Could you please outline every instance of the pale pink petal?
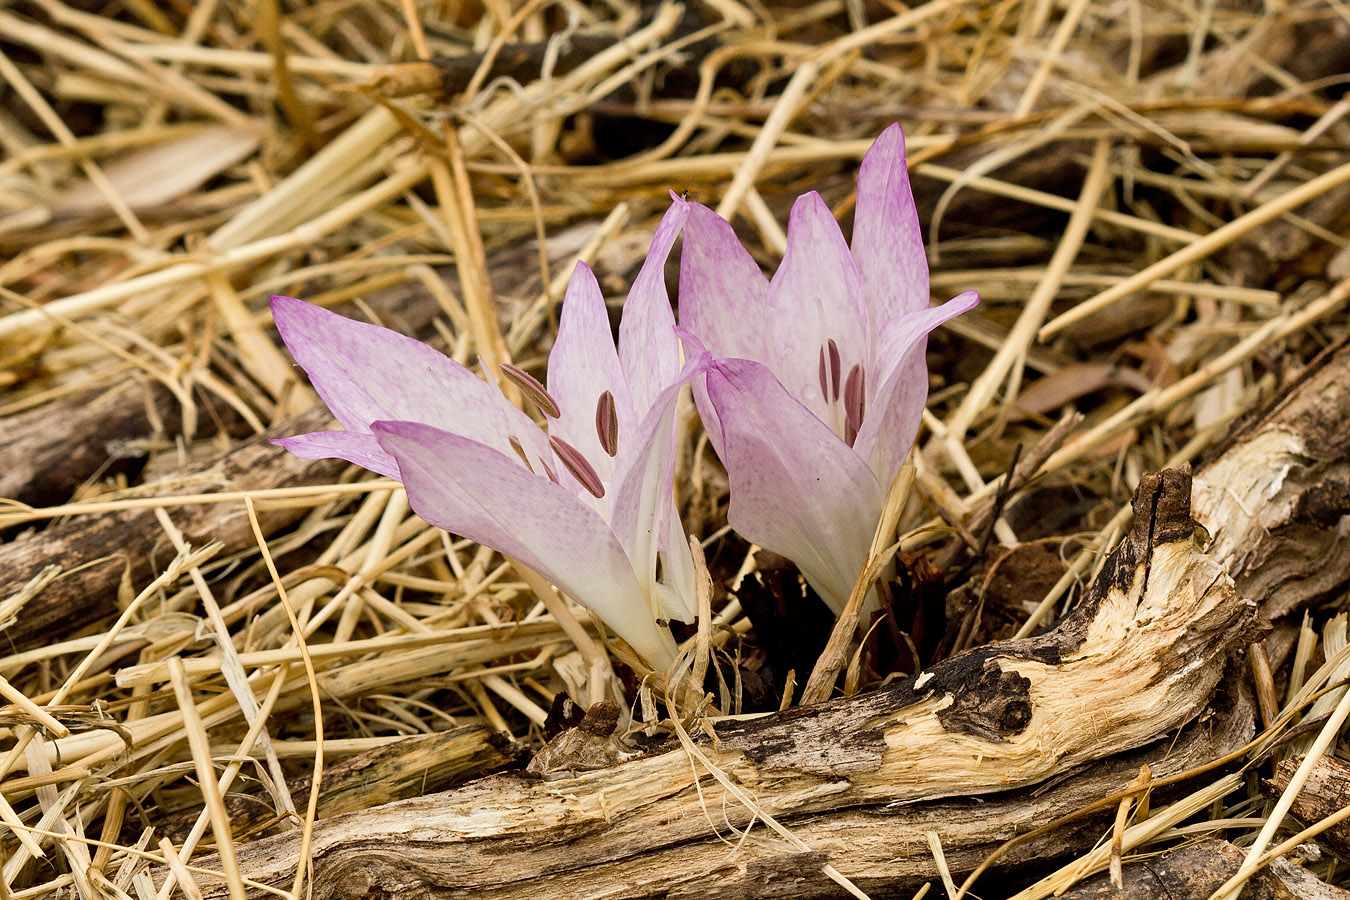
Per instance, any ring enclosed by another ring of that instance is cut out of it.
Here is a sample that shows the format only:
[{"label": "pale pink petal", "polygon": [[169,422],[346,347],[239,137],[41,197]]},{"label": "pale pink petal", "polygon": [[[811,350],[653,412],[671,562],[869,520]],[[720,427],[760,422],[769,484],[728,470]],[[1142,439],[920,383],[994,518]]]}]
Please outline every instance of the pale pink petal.
[{"label": "pale pink petal", "polygon": [[905,159],[904,136],[899,124],[893,124],[876,140],[863,159],[860,169],[852,239],[852,253],[860,272],[874,327],[898,315],[927,309],[929,302],[929,280],[928,267]]},{"label": "pale pink petal", "polygon": [[828,401],[821,390],[820,361],[831,339],[838,348],[843,374],[856,364],[871,367],[869,324],[858,272],[835,220],[818,193],[810,192],[798,198],[791,212],[785,256],[770,284],[767,311],[769,358],[764,360],[788,391],[821,419],[830,423],[834,386],[831,382]]},{"label": "pale pink petal", "polygon": [[278,296],[271,298],[274,321],[294,359],[309,375],[312,385],[345,428],[350,432],[369,433],[371,423],[378,420],[419,421],[459,433],[509,453],[508,437],[515,434],[525,442],[529,429],[537,430],[528,417],[502,399],[499,390],[423,342],[373,324],[357,322],[317,306],[291,298]]},{"label": "pale pink petal", "polygon": [[880,482],[888,486],[911,446],[918,431],[928,392],[928,372],[924,353],[929,332],[958,315],[975,307],[979,300],[977,292],[971,291],[962,294],[940,306],[906,314],[890,320],[883,325],[878,346],[878,363],[883,379],[868,400],[868,409],[854,444],[854,451],[867,461]]},{"label": "pale pink petal", "polygon": [[697,402],[698,413],[709,441],[719,458],[724,458],[724,449],[721,442],[723,430],[718,414],[718,410],[708,401],[706,387],[706,373],[715,359],[697,336],[683,328],[677,328],[677,335],[683,343],[687,361],[686,366],[690,373],[690,383]]},{"label": "pale pink petal", "polygon": [[659,223],[643,266],[634,281],[623,308],[619,336],[619,354],[636,413],[641,417],[651,408],[658,394],[677,377],[680,367],[678,341],[674,334],[675,320],[665,283],[665,263],[687,217],[689,203],[673,194],[673,204]]},{"label": "pale pink petal", "polygon": [[727,359],[711,362],[703,379],[695,378],[695,395],[701,411],[711,404],[722,431],[717,441],[730,481],[729,522],[744,538],[793,560],[813,587],[837,613],[843,608],[864,561],[882,507],[883,495],[877,481],[861,458],[804,406],[791,397],[767,367],[747,360]]},{"label": "pale pink petal", "polygon": [[397,462],[381,448],[378,441],[373,435],[344,431],[324,431],[273,439],[269,442],[283,447],[295,456],[305,459],[341,458],[367,469],[396,479],[400,477]]},{"label": "pale pink petal", "polygon": [[741,244],[730,225],[713,211],[698,203],[690,203],[684,231],[679,280],[679,314],[681,326],[698,337],[715,356],[765,360],[764,318],[768,294],[768,281],[752,257]]},{"label": "pale pink petal", "polygon": [[667,617],[690,623],[696,618],[696,581],[691,553],[689,549],[689,539],[675,503],[667,505],[664,522],[660,524],[660,538],[658,542],[662,564],[663,580],[657,587],[660,592],[658,604]]},{"label": "pale pink petal", "polygon": [[603,481],[609,481],[614,462],[603,449],[596,425],[596,409],[602,394],[608,390],[614,398],[618,422],[618,448],[622,454],[638,422],[616,350],[602,292],[591,269],[579,261],[570,279],[562,307],[557,338],[550,353],[546,386],[560,407],[561,415],[548,423],[549,432],[577,448],[597,470]]},{"label": "pale pink petal", "polygon": [[[654,586],[659,552],[688,555],[683,528],[678,525],[678,515],[673,518],[679,534],[670,531],[674,502],[672,484],[675,450],[675,427],[678,395],[684,384],[682,380],[664,389],[637,430],[630,452],[621,457],[610,488],[609,520],[611,528],[632,561],[639,583]],[[693,614],[693,594],[687,590],[693,585],[679,585],[669,577],[682,574],[678,571],[666,573],[671,590],[653,590],[653,610],[663,617],[689,621]],[[687,559],[678,562],[689,566]]]},{"label": "pale pink petal", "polygon": [[412,510],[431,524],[517,558],[589,608],[654,667],[664,669],[673,660],[675,647],[669,632],[655,623],[634,575],[632,565],[604,519],[570,493],[542,476],[531,475],[514,459],[466,438],[416,422],[377,422],[373,427],[382,447],[397,459]]}]

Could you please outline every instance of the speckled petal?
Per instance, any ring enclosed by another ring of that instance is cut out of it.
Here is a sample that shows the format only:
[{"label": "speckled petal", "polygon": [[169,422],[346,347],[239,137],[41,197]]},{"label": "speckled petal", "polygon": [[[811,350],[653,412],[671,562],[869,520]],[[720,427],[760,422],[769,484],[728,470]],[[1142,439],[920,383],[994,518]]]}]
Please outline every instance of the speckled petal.
[{"label": "speckled petal", "polygon": [[540,573],[594,612],[651,665],[663,671],[674,659],[675,645],[668,631],[655,623],[639,588],[631,563],[605,521],[596,512],[567,491],[543,477],[529,474],[516,460],[466,438],[425,425],[408,422],[374,422],[373,429],[383,448],[397,460],[412,510],[432,524],[512,556]]},{"label": "speckled petal", "polygon": [[882,380],[873,393],[865,418],[854,443],[854,450],[867,461],[880,482],[888,486],[908,452],[918,431],[928,392],[928,373],[924,353],[928,334],[940,325],[978,305],[978,294],[970,290],[940,306],[899,316],[883,325],[877,356],[884,364]]},{"label": "speckled petal", "polygon": [[602,446],[595,424],[595,413],[601,394],[608,390],[614,398],[618,425],[618,451],[624,453],[638,421],[615,346],[601,289],[591,269],[583,263],[578,263],[569,282],[561,311],[558,335],[549,357],[547,387],[561,407],[561,417],[549,423],[549,431],[580,450],[605,481],[609,481],[615,463]]},{"label": "speckled petal", "polygon": [[304,368],[316,390],[348,432],[367,433],[375,420],[401,420],[422,422],[461,434],[509,453],[508,436],[515,434],[530,447],[538,444],[539,433],[528,417],[503,399],[499,390],[427,344],[381,326],[355,321],[304,301],[278,296],[271,298],[275,323],[294,359]]},{"label": "speckled petal", "polygon": [[652,586],[653,611],[661,617],[690,621],[694,612],[691,585],[679,585],[669,576],[681,574],[679,570],[666,573],[670,591],[655,588],[658,554],[664,550],[668,557],[683,552],[685,559],[676,561],[679,565],[690,566],[683,528],[678,525],[678,516],[673,517],[679,534],[670,533],[674,502],[672,485],[675,451],[675,429],[678,394],[684,384],[682,379],[662,392],[634,436],[635,447],[616,471],[611,493],[609,518],[612,529],[632,561],[639,583]]},{"label": "speckled petal", "polygon": [[700,411],[711,405],[719,422],[721,455],[730,479],[729,522],[744,538],[794,560],[810,583],[836,612],[841,610],[862,567],[883,503],[882,491],[867,465],[829,428],[790,395],[767,368],[753,361],[715,360],[693,384]]},{"label": "speckled petal", "polygon": [[681,327],[697,336],[714,356],[765,360],[766,350],[764,324],[769,282],[748,251],[742,246],[731,225],[702,204],[690,203],[681,256],[679,290],[679,315]]},{"label": "speckled petal", "polygon": [[894,123],[881,134],[863,158],[860,169],[851,248],[860,273],[874,327],[900,314],[925,310],[929,304],[929,272],[905,158],[905,139],[900,126]]},{"label": "speckled petal", "polygon": [[831,415],[821,390],[819,363],[822,349],[833,339],[838,349],[843,373],[859,362],[866,370],[872,364],[868,317],[859,275],[842,235],[828,207],[814,191],[797,199],[789,221],[788,244],[784,258],[770,284],[767,313],[769,357],[764,361],[793,396],[824,421],[830,421]]},{"label": "speckled petal", "polygon": [[672,205],[657,227],[649,252],[624,304],[619,332],[619,356],[638,418],[643,417],[656,401],[657,396],[678,377],[680,367],[678,341],[675,335],[675,319],[665,285],[665,265],[670,252],[687,218],[689,203],[673,194]]},{"label": "speckled petal", "polygon": [[399,469],[396,461],[380,447],[378,440],[373,435],[344,431],[324,431],[273,439],[269,442],[283,447],[295,456],[306,459],[341,458],[367,469],[392,478],[399,478]]}]

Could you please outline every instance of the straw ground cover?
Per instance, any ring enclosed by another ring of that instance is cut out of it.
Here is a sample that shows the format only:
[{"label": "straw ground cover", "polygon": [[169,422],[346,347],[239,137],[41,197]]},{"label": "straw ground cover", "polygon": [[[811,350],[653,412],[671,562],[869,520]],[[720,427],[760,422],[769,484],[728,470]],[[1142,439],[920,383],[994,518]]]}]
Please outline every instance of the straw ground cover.
[{"label": "straw ground cover", "polygon": [[[1153,870],[1147,857],[1197,839],[1220,875],[1172,896],[1229,892],[1306,826],[1323,829],[1328,856],[1293,872],[1336,885],[1340,808],[1294,797],[1336,755],[1344,708],[1344,511],[1350,403],[1344,396],[1350,225],[1350,14],[1336,0],[1054,2],[572,3],[65,4],[36,0],[0,8],[0,497],[0,691],[5,698],[0,810],[5,895],[152,896],[271,893],[489,895],[727,896],[951,893],[984,863],[974,895],[1043,897],[1104,870],[1128,886]],[[906,504],[896,509],[901,598],[861,651],[824,645],[829,628],[788,571],[725,529],[726,478],[688,411],[676,484],[686,530],[702,539],[712,587],[704,627],[686,636],[710,704],[684,693],[671,720],[660,688],[609,656],[589,615],[495,554],[422,524],[397,485],[330,461],[297,461],[259,437],[314,431],[328,419],[271,330],[266,297],[287,293],[429,339],[466,364],[540,366],[574,260],[591,262],[610,296],[622,297],[672,189],[717,209],[768,267],[782,254],[787,206],[813,188],[847,221],[858,159],[889,122],[902,121],[938,299],[974,287],[984,304],[930,340],[931,398]],[[774,768],[769,749],[873,732],[857,717],[921,703],[919,669],[954,679],[995,640],[1029,637],[1094,596],[1088,585],[1145,588],[1107,558],[1118,544],[1169,573],[1224,572],[1162,648],[1191,647],[1188,692],[1130,712],[1104,686],[1081,705],[1112,727],[1072,734],[1013,768],[912,772],[878,748],[844,775],[795,759]],[[622,744],[593,719],[539,780],[518,772],[568,720],[561,700],[624,699]],[[1139,485],[1167,484],[1208,530],[1133,528],[1130,499]],[[752,722],[714,717],[792,708],[804,697],[858,697]],[[1146,473],[1194,464],[1195,489]],[[1272,626],[1230,616],[1245,597]],[[460,830],[417,831],[459,810]],[[351,868],[363,853],[386,860],[382,869]]]}]

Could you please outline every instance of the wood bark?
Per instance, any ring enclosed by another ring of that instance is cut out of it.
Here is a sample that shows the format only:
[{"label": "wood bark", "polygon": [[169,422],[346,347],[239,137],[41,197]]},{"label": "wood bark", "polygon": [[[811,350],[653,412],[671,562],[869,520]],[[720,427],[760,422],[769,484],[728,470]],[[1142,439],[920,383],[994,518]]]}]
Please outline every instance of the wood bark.
[{"label": "wood bark", "polygon": [[[1333,757],[1323,757],[1315,765],[1308,780],[1292,804],[1290,814],[1306,825],[1312,825],[1350,806],[1350,764]],[[1350,823],[1343,822],[1324,831],[1315,840],[1343,859],[1350,860]],[[1286,789],[1295,773],[1304,760],[1302,756],[1283,759],[1276,768],[1275,777],[1268,785],[1270,796],[1278,796]]]},{"label": "wood bark", "polygon": [[[448,791],[319,822],[313,850],[315,896],[466,898],[833,897],[841,891],[822,871],[830,863],[876,897],[902,893],[937,877],[925,833],[936,830],[953,873],[971,872],[998,844],[1125,786],[1146,761],[1159,776],[1208,761],[1241,746],[1253,732],[1252,708],[1239,675],[1221,681],[1225,658],[1261,631],[1255,604],[1227,576],[1229,567],[1248,585],[1262,585],[1261,603],[1282,610],[1350,577],[1350,564],[1312,523],[1338,522],[1350,509],[1350,491],[1328,490],[1320,475],[1342,471],[1350,445],[1350,371],[1350,350],[1341,345],[1315,362],[1199,472],[1194,515],[1208,524],[1209,536],[1192,522],[1190,474],[1175,470],[1145,477],[1136,496],[1135,526],[1110,558],[1080,608],[1045,636],[978,648],[877,692],[757,719],[714,724],[700,746],[713,764],[754,800],[754,813],[678,746],[605,769],[538,780],[515,773],[497,775]],[[997,897],[998,881],[1026,863],[1071,853],[1100,838],[1103,822],[1080,822],[1017,846],[976,892]],[[244,873],[263,882],[289,883],[298,851],[293,833],[239,848]],[[1290,537],[1291,528],[1325,541],[1293,576],[1263,582],[1265,561]],[[1274,458],[1287,463],[1238,517],[1232,495]],[[739,839],[761,811],[786,823],[800,844],[791,845],[760,828]]]},{"label": "wood bark", "polygon": [[[325,766],[318,801],[318,817],[325,818],[448,788],[523,761],[527,753],[525,745],[514,743],[503,733],[482,725],[467,725],[433,733],[410,736],[374,750],[356,754]],[[224,798],[233,828],[240,832],[250,832],[272,820],[274,811],[249,795],[230,793]],[[193,808],[171,818],[161,831],[177,843],[193,827],[200,810]],[[288,780],[289,793],[297,809],[305,810],[312,785],[308,772]],[[138,822],[134,827],[138,834],[141,826]],[[128,835],[133,842],[137,835]]]},{"label": "wood bark", "polygon": [[[0,496],[33,506],[56,505],[67,501],[78,486],[97,473],[105,477],[131,468],[145,460],[146,452],[136,450],[137,442],[171,439],[182,431],[181,404],[163,384],[147,380],[130,379],[106,389],[95,389],[9,417],[0,441]],[[201,423],[196,435],[203,438],[215,432],[215,420],[208,416]]]},{"label": "wood bark", "polygon": [[[1181,846],[1162,854],[1155,859],[1143,858],[1123,865],[1123,887],[1114,887],[1105,873],[1084,880],[1059,896],[1064,900],[1207,900],[1237,872],[1246,855],[1244,850],[1226,841],[1211,839]],[[1239,900],[1350,900],[1350,894],[1322,882],[1313,874],[1291,862],[1278,860],[1279,865],[1255,872],[1239,895]]]},{"label": "wood bark", "polygon": [[[11,650],[23,650],[41,643],[52,643],[117,611],[118,585],[127,577],[133,585],[147,581],[176,553],[151,509],[134,509],[113,514],[79,517],[0,547],[0,599],[15,595],[55,560],[75,564],[26,602],[0,634]],[[267,442],[268,438],[331,428],[333,421],[326,409],[316,408],[286,420],[212,460],[177,471],[170,494],[246,491],[333,481],[348,464],[340,460],[302,460]],[[242,503],[186,505],[169,516],[190,544],[198,547],[214,540],[223,543],[228,554],[252,545],[255,540]],[[303,516],[306,507],[259,509],[259,521],[267,535]]]},{"label": "wood bark", "polygon": [[[750,839],[741,844],[737,830],[752,826],[752,814],[703,776],[700,797],[685,779],[671,782],[673,766],[689,772],[690,760],[677,752],[636,771],[632,764],[555,783],[512,774],[491,776],[451,792],[422,797],[320,822],[315,835],[315,898],[526,898],[562,900],[594,896],[691,900],[751,900],[762,897],[835,898],[843,893],[821,870],[832,863],[872,897],[908,896],[937,875],[925,833],[936,830],[953,873],[970,872],[1003,841],[1073,812],[1128,784],[1146,761],[1160,777],[1198,765],[1241,746],[1252,735],[1254,718],[1251,700],[1238,693],[1209,708],[1205,719],[1144,748],[1106,759],[1049,788],[921,803],[851,805],[846,782],[770,773],[752,787],[760,801],[774,787],[772,810],[810,850],[803,851],[755,826]],[[1103,818],[1083,820],[1015,847],[975,892],[992,899],[1021,866],[1092,846],[1108,824]],[[288,884],[299,847],[283,836],[239,848],[240,863],[248,877]],[[645,797],[634,799],[626,782],[639,781]],[[209,897],[226,895],[203,880]]]},{"label": "wood bark", "polygon": [[1350,528],[1345,517],[1350,513],[1350,345],[1344,340],[1324,352],[1293,379],[1290,385],[1230,436],[1211,461],[1197,468],[1194,487],[1195,518],[1212,536],[1210,553],[1223,562],[1241,595],[1257,600],[1268,618],[1275,619],[1341,589],[1350,573]]},{"label": "wood bark", "polygon": [[1280,858],[1272,861],[1269,871],[1272,877],[1271,882],[1276,900],[1350,900],[1350,893],[1343,889],[1326,883],[1301,865],[1286,858]]}]

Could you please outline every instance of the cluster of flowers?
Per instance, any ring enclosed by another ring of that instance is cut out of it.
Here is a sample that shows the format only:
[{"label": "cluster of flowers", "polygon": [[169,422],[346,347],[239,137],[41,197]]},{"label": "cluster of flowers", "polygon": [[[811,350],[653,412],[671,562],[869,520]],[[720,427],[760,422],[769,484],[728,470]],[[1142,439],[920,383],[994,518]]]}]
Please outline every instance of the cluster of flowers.
[{"label": "cluster of flowers", "polygon": [[[498,550],[529,566],[590,609],[654,669],[665,671],[677,651],[665,621],[693,619],[694,575],[691,553],[673,498],[677,397],[689,383],[708,434],[730,477],[729,522],[744,538],[793,560],[814,589],[838,613],[862,568],[889,487],[918,431],[928,386],[924,352],[928,332],[979,302],[973,291],[930,309],[928,269],[906,167],[903,132],[894,124],[882,134],[862,160],[851,248],[822,199],[814,191],[798,198],[791,212],[786,253],[774,277],[767,279],[726,222],[705,206],[674,197],[625,302],[616,348],[599,284],[588,266],[578,263],[567,290],[544,385],[519,368],[503,364],[501,371],[544,416],[546,429],[506,399],[499,387],[415,339],[284,296],[271,300],[276,324],[293,356],[345,430],[313,433],[277,441],[302,458],[340,457],[403,482],[412,508],[428,522]],[[682,231],[677,327],[663,280],[664,263]]]}]

